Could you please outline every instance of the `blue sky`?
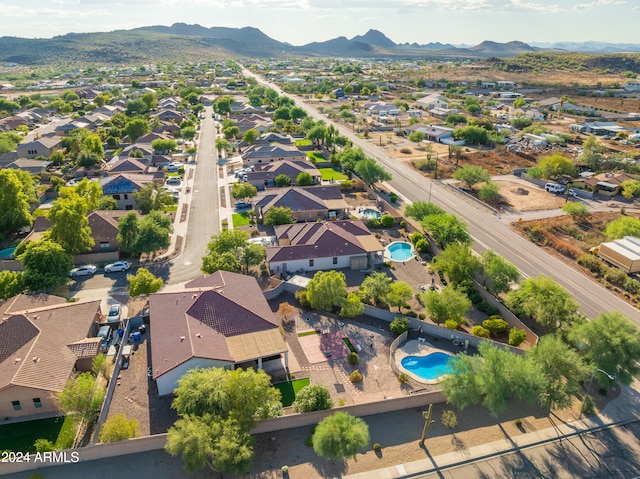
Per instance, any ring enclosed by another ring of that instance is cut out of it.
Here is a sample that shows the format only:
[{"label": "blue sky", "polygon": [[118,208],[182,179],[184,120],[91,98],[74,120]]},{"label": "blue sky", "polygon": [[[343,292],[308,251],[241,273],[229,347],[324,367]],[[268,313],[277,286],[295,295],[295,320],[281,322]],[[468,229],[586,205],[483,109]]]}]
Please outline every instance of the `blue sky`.
[{"label": "blue sky", "polygon": [[34,38],[43,38],[74,32],[110,31],[152,25],[170,25],[176,22],[214,26],[239,27],[250,26],[258,28],[274,39],[297,45],[344,36],[351,38],[373,28],[381,31],[396,43],[415,42],[423,44],[431,42],[477,44],[484,40],[503,42],[514,40],[527,42],[588,41],[640,43],[638,28],[640,24],[640,1],[636,0],[0,0],[1,35]]}]

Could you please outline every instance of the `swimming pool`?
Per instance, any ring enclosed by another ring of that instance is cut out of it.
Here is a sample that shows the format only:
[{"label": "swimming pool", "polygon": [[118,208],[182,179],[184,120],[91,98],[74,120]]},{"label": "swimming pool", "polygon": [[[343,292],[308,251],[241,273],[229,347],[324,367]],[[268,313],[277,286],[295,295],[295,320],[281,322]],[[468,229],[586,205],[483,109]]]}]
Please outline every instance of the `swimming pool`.
[{"label": "swimming pool", "polygon": [[448,362],[454,357],[442,352],[434,352],[424,356],[407,356],[401,360],[401,366],[408,372],[412,373],[418,377],[429,381],[436,380],[447,374],[451,374],[453,371]]},{"label": "swimming pool", "polygon": [[1,250],[0,251],[0,259],[12,259],[16,256],[14,255],[16,248],[14,247],[10,247],[12,248],[8,248]]},{"label": "swimming pool", "polygon": [[406,261],[412,259],[414,256],[413,249],[411,244],[406,242],[402,242],[394,242],[388,245],[386,248],[387,251],[391,260],[396,261]]},{"label": "swimming pool", "polygon": [[372,208],[366,208],[360,212],[361,217],[368,219],[378,219],[381,217],[381,213],[378,211]]}]

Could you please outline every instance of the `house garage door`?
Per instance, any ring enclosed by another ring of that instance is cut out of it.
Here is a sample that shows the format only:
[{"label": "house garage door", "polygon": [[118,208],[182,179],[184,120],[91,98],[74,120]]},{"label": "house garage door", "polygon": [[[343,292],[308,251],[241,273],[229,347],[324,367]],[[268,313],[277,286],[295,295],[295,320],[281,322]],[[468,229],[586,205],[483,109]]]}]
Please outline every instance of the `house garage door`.
[{"label": "house garage door", "polygon": [[351,257],[350,260],[350,269],[355,270],[366,269],[367,267],[367,257],[365,256],[358,256],[356,257]]}]

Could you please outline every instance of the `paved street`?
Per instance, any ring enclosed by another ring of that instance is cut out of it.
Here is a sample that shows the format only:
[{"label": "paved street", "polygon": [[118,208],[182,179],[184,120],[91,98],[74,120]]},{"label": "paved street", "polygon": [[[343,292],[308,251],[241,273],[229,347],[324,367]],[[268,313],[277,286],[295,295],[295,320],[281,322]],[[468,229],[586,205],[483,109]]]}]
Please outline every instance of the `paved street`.
[{"label": "paved street", "polygon": [[[359,138],[343,125],[333,122],[321,113],[312,105],[307,104],[299,97],[291,95],[296,104],[304,108],[316,119],[322,119],[338,128],[341,134],[346,136],[387,169],[394,176],[389,184],[400,197],[410,202],[430,200],[448,211],[456,214],[468,224],[469,230],[475,241],[474,249],[480,253],[490,247],[517,266],[525,277],[535,277],[541,274],[553,277],[556,281],[569,291],[580,304],[580,310],[590,318],[595,318],[599,313],[609,311],[619,311],[640,325],[640,311],[619,298],[597,283],[515,233],[496,216],[487,209],[466,198],[457,195],[437,181],[426,178],[408,166],[398,162],[386,154],[384,149]],[[245,68],[244,75],[257,77],[259,82],[275,89],[280,94],[284,93],[274,84],[267,83]]]},{"label": "paved street", "polygon": [[[594,433],[575,436],[571,438],[522,450],[461,466],[421,475],[411,475],[417,479],[478,479],[501,478],[536,479],[546,478],[553,479],[601,479],[610,478],[631,479],[640,477],[640,422],[635,422],[625,426],[615,427]],[[437,457],[433,461],[437,467]]]}]

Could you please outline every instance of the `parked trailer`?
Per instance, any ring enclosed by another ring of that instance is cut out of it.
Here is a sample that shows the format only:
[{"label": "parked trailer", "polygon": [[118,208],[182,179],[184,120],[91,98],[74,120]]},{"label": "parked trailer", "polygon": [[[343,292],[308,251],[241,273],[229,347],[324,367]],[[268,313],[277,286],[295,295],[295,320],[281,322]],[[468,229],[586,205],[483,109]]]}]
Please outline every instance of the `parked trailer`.
[{"label": "parked trailer", "polygon": [[606,261],[628,273],[635,273],[640,272],[640,238],[636,237],[624,237],[623,239],[617,240],[611,242],[603,243],[598,247],[593,248],[591,251]]}]

